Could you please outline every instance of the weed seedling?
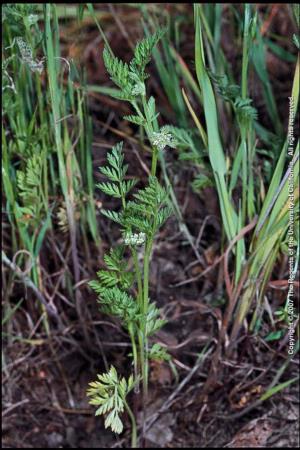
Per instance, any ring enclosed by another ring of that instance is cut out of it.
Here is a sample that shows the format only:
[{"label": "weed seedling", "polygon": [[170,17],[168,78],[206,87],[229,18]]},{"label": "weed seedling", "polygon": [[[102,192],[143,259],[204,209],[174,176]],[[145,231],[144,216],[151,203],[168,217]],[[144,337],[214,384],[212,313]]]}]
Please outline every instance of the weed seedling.
[{"label": "weed seedling", "polygon": [[[151,171],[146,187],[133,193],[131,200],[127,199],[128,194],[132,191],[138,180],[134,179],[126,179],[128,165],[124,164],[123,143],[118,143],[107,156],[108,165],[99,169],[108,180],[97,185],[104,193],[120,200],[121,211],[102,210],[103,214],[118,224],[122,235],[123,244],[113,247],[103,258],[107,268],[98,272],[98,279],[89,283],[92,288],[98,295],[98,300],[103,311],[120,319],[131,339],[134,374],[127,382],[124,378],[120,381],[114,367],[110,369],[109,373],[99,376],[100,382],[92,383],[88,395],[92,396],[91,404],[101,405],[95,414],[105,414],[110,411],[104,424],[118,434],[123,428],[119,413],[126,409],[132,421],[132,448],[137,446],[136,426],[134,417],[125,399],[132,387],[142,381],[143,389],[143,407],[145,408],[148,392],[148,359],[169,359],[166,350],[157,343],[149,345],[149,338],[166,323],[160,316],[160,311],[149,298],[149,272],[152,249],[155,236],[172,212],[166,191],[160,184],[156,176],[158,155],[168,146],[175,147],[176,139],[169,125],[158,129],[154,123],[157,119],[154,97],[147,98],[146,93],[145,81],[148,77],[145,71],[147,65],[150,61],[152,50],[162,36],[162,30],[157,33],[144,39],[136,45],[133,58],[129,64],[118,59],[107,46],[104,50],[103,59],[111,78],[120,90],[113,90],[114,97],[130,102],[136,114],[124,117],[129,121],[143,128],[151,145],[152,154]],[[133,268],[130,267],[126,257],[128,249],[132,257]],[[138,250],[142,255],[142,265],[139,261]]]}]

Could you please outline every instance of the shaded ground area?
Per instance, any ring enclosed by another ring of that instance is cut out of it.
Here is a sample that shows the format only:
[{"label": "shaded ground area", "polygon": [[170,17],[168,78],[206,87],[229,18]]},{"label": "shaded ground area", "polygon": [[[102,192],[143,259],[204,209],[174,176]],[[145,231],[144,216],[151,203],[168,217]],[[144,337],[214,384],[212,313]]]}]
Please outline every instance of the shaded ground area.
[{"label": "shaded ground area", "polygon": [[[152,299],[156,300],[168,322],[157,338],[167,346],[172,357],[173,368],[166,363],[151,363],[148,421],[153,424],[147,432],[147,446],[160,448],[201,447],[213,448],[240,447],[291,447],[299,445],[298,414],[298,386],[293,384],[281,393],[260,404],[255,403],[287,361],[287,349],[283,342],[267,342],[263,339],[272,329],[267,320],[259,334],[254,336],[242,332],[232,358],[224,358],[220,363],[220,376],[209,392],[203,395],[203,388],[210,372],[212,352],[202,359],[198,355],[216,342],[220,324],[221,310],[225,302],[223,265],[215,263],[222,251],[220,244],[221,225],[217,197],[213,187],[196,194],[190,186],[194,176],[194,168],[179,161],[175,150],[166,155],[166,164],[188,231],[196,242],[198,254],[190,245],[176,218],[170,219],[155,242],[150,278]],[[5,364],[3,376],[3,448],[100,448],[127,447],[130,439],[128,421],[125,432],[119,439],[104,429],[103,420],[94,417],[94,410],[87,404],[86,384],[112,363],[123,373],[129,373],[127,354],[130,349],[129,341],[119,324],[98,311],[95,296],[85,284],[101,266],[101,258],[113,242],[120,239],[115,226],[98,213],[102,241],[100,250],[91,245],[89,261],[84,260],[79,246],[82,281],[78,287],[84,300],[86,333],[82,328],[72,305],[61,291],[54,299],[69,326],[63,329],[54,325],[49,336],[42,332],[38,322],[34,327],[29,316],[37,317],[38,313],[28,293],[28,314],[16,313],[18,326],[32,329],[31,337],[26,341],[8,342],[5,352]],[[148,154],[140,149],[135,133],[121,117],[131,112],[127,106],[98,93],[91,92],[89,102],[94,132],[93,147],[94,173],[95,181],[100,179],[97,168],[104,162],[107,150],[120,139],[124,140],[125,157],[129,164],[129,175],[139,176],[141,185],[147,174]],[[66,22],[61,39],[66,57],[73,57],[86,66],[89,84],[103,85],[108,82],[101,57],[103,45],[92,19],[79,29],[75,21]],[[139,12],[115,5],[113,10],[107,6],[107,18],[104,22],[106,35],[120,56],[126,58],[131,53],[130,44],[140,37]],[[270,54],[267,60],[282,121],[287,122],[287,102],[292,82],[293,64],[280,62]],[[175,118],[161,89],[154,65],[148,88],[154,93],[163,117],[175,123]],[[193,72],[193,27],[186,24],[186,38],[182,51]],[[42,250],[41,263],[48,275],[58,271],[57,258],[49,258],[50,246]],[[285,302],[286,290],[270,288],[267,293],[270,303],[279,306]],[[283,7],[274,18],[273,26],[284,35],[289,20]],[[225,32],[222,44],[233,63],[240,58]],[[294,359],[284,374],[286,380],[297,376],[299,360]],[[253,75],[253,98],[260,114],[264,115],[264,104],[260,105],[261,93],[255,90],[256,83]],[[63,233],[55,234],[54,243],[64,253],[66,249]],[[286,260],[281,260],[276,267],[275,279],[286,272]],[[17,299],[25,296],[22,284],[14,286],[13,294]],[[97,192],[97,201],[107,207],[109,199]],[[187,5],[186,10],[192,23],[191,11]],[[126,28],[120,30],[120,18]]]}]

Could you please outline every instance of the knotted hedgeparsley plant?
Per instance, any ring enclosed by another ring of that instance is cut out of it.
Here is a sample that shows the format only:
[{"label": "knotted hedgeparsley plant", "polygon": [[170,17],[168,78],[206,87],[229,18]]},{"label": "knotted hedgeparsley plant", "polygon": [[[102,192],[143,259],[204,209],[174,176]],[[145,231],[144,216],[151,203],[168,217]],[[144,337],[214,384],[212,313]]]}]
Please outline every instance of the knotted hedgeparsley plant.
[{"label": "knotted hedgeparsley plant", "polygon": [[[147,65],[150,61],[152,51],[164,32],[159,31],[153,35],[144,39],[136,45],[133,59],[128,64],[115,57],[110,48],[106,47],[103,54],[105,66],[111,78],[119,89],[112,92],[114,97],[131,103],[136,114],[124,117],[125,119],[143,128],[150,143],[152,155],[151,172],[146,186],[142,189],[134,189],[138,179],[126,179],[128,165],[124,164],[123,143],[118,143],[107,156],[107,166],[100,168],[101,173],[109,179],[97,185],[104,193],[120,200],[120,210],[116,211],[102,209],[102,213],[119,225],[122,237],[122,244],[114,247],[103,257],[107,268],[97,273],[98,278],[88,284],[98,295],[98,301],[102,311],[118,318],[129,335],[132,347],[133,373],[128,380],[119,377],[115,368],[111,367],[107,374],[98,375],[98,381],[91,383],[87,393],[91,398],[90,403],[99,407],[95,415],[106,415],[105,427],[110,427],[115,433],[122,433],[123,425],[120,416],[126,409],[132,422],[132,447],[137,447],[137,435],[135,418],[125,398],[134,386],[137,393],[140,380],[143,386],[143,405],[146,405],[148,389],[148,359],[168,360],[170,357],[160,344],[153,342],[152,337],[165,323],[159,310],[149,298],[149,267],[154,239],[156,234],[172,213],[166,190],[161,186],[156,176],[158,154],[167,147],[175,147],[177,143],[171,126],[158,127],[157,116],[154,97],[147,99],[145,81],[148,77],[145,71]],[[125,255],[130,253],[132,257],[126,259]]]}]

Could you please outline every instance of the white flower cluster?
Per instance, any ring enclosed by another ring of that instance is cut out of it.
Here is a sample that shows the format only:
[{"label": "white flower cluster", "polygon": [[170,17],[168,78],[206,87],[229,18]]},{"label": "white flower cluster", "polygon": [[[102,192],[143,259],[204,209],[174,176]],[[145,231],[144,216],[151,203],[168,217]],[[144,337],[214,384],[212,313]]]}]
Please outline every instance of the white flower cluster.
[{"label": "white flower cluster", "polygon": [[131,92],[132,94],[132,95],[136,96],[141,95],[145,95],[146,91],[145,88],[145,84],[143,82],[139,81],[134,85],[134,86]]},{"label": "white flower cluster", "polygon": [[159,150],[163,150],[166,146],[170,146],[173,147],[174,143],[172,134],[163,128],[158,132],[153,132],[152,135],[152,145],[157,147]]},{"label": "white flower cluster", "polygon": [[36,24],[38,21],[38,15],[34,14],[30,14],[28,17],[28,21],[30,26]]},{"label": "white flower cluster", "polygon": [[37,72],[41,73],[43,70],[43,61],[34,60],[33,58],[32,51],[31,47],[24,41],[22,37],[17,37],[16,40],[18,46],[21,54],[21,58],[24,63],[28,64],[30,68],[33,72]]},{"label": "white flower cluster", "polygon": [[141,245],[145,242],[146,238],[146,237],[145,233],[141,232],[140,233],[130,234],[129,233],[125,235],[124,241],[126,245]]}]

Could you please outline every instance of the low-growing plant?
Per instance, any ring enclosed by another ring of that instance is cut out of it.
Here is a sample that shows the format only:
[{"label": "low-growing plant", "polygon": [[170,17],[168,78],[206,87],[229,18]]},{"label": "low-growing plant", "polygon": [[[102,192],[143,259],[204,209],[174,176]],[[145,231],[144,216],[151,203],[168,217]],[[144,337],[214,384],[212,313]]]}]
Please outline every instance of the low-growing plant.
[{"label": "low-growing plant", "polygon": [[[148,392],[148,383],[149,359],[167,360],[169,356],[164,348],[158,343],[149,343],[150,338],[166,323],[162,318],[159,310],[149,297],[149,272],[154,240],[157,233],[172,213],[167,191],[161,186],[157,177],[157,163],[159,155],[167,146],[176,147],[177,141],[171,126],[158,127],[155,100],[152,96],[147,99],[145,81],[149,76],[146,72],[146,66],[150,60],[152,51],[164,32],[160,30],[156,33],[144,39],[136,45],[133,58],[129,64],[118,59],[109,48],[105,47],[103,55],[105,65],[110,76],[119,89],[113,91],[114,97],[130,102],[135,112],[134,115],[124,116],[127,120],[143,128],[151,146],[151,173],[145,188],[135,189],[138,179],[126,177],[129,164],[124,164],[123,142],[116,144],[107,156],[108,165],[100,168],[100,172],[109,179],[97,185],[104,193],[120,200],[120,207],[119,211],[102,209],[102,213],[119,225],[123,243],[114,247],[103,257],[107,268],[97,273],[98,279],[88,283],[98,295],[98,301],[103,311],[121,320],[122,325],[127,331],[131,339],[134,375],[127,384],[123,378],[120,382],[114,367],[108,374],[99,376],[100,381],[106,383],[106,387],[99,384],[91,383],[91,388],[88,392],[92,397],[91,403],[101,405],[96,414],[106,414],[110,409],[111,411],[105,422],[106,427],[110,426],[113,431],[120,433],[123,428],[119,415],[125,408],[131,417],[132,423],[132,446],[137,447],[136,426],[132,413],[124,399],[134,383],[137,387],[141,379],[143,387],[143,407],[145,408]],[[114,390],[116,398],[111,397],[107,390]],[[111,398],[109,407],[105,407],[107,398]],[[128,255],[132,256],[133,266],[128,261]]]}]

